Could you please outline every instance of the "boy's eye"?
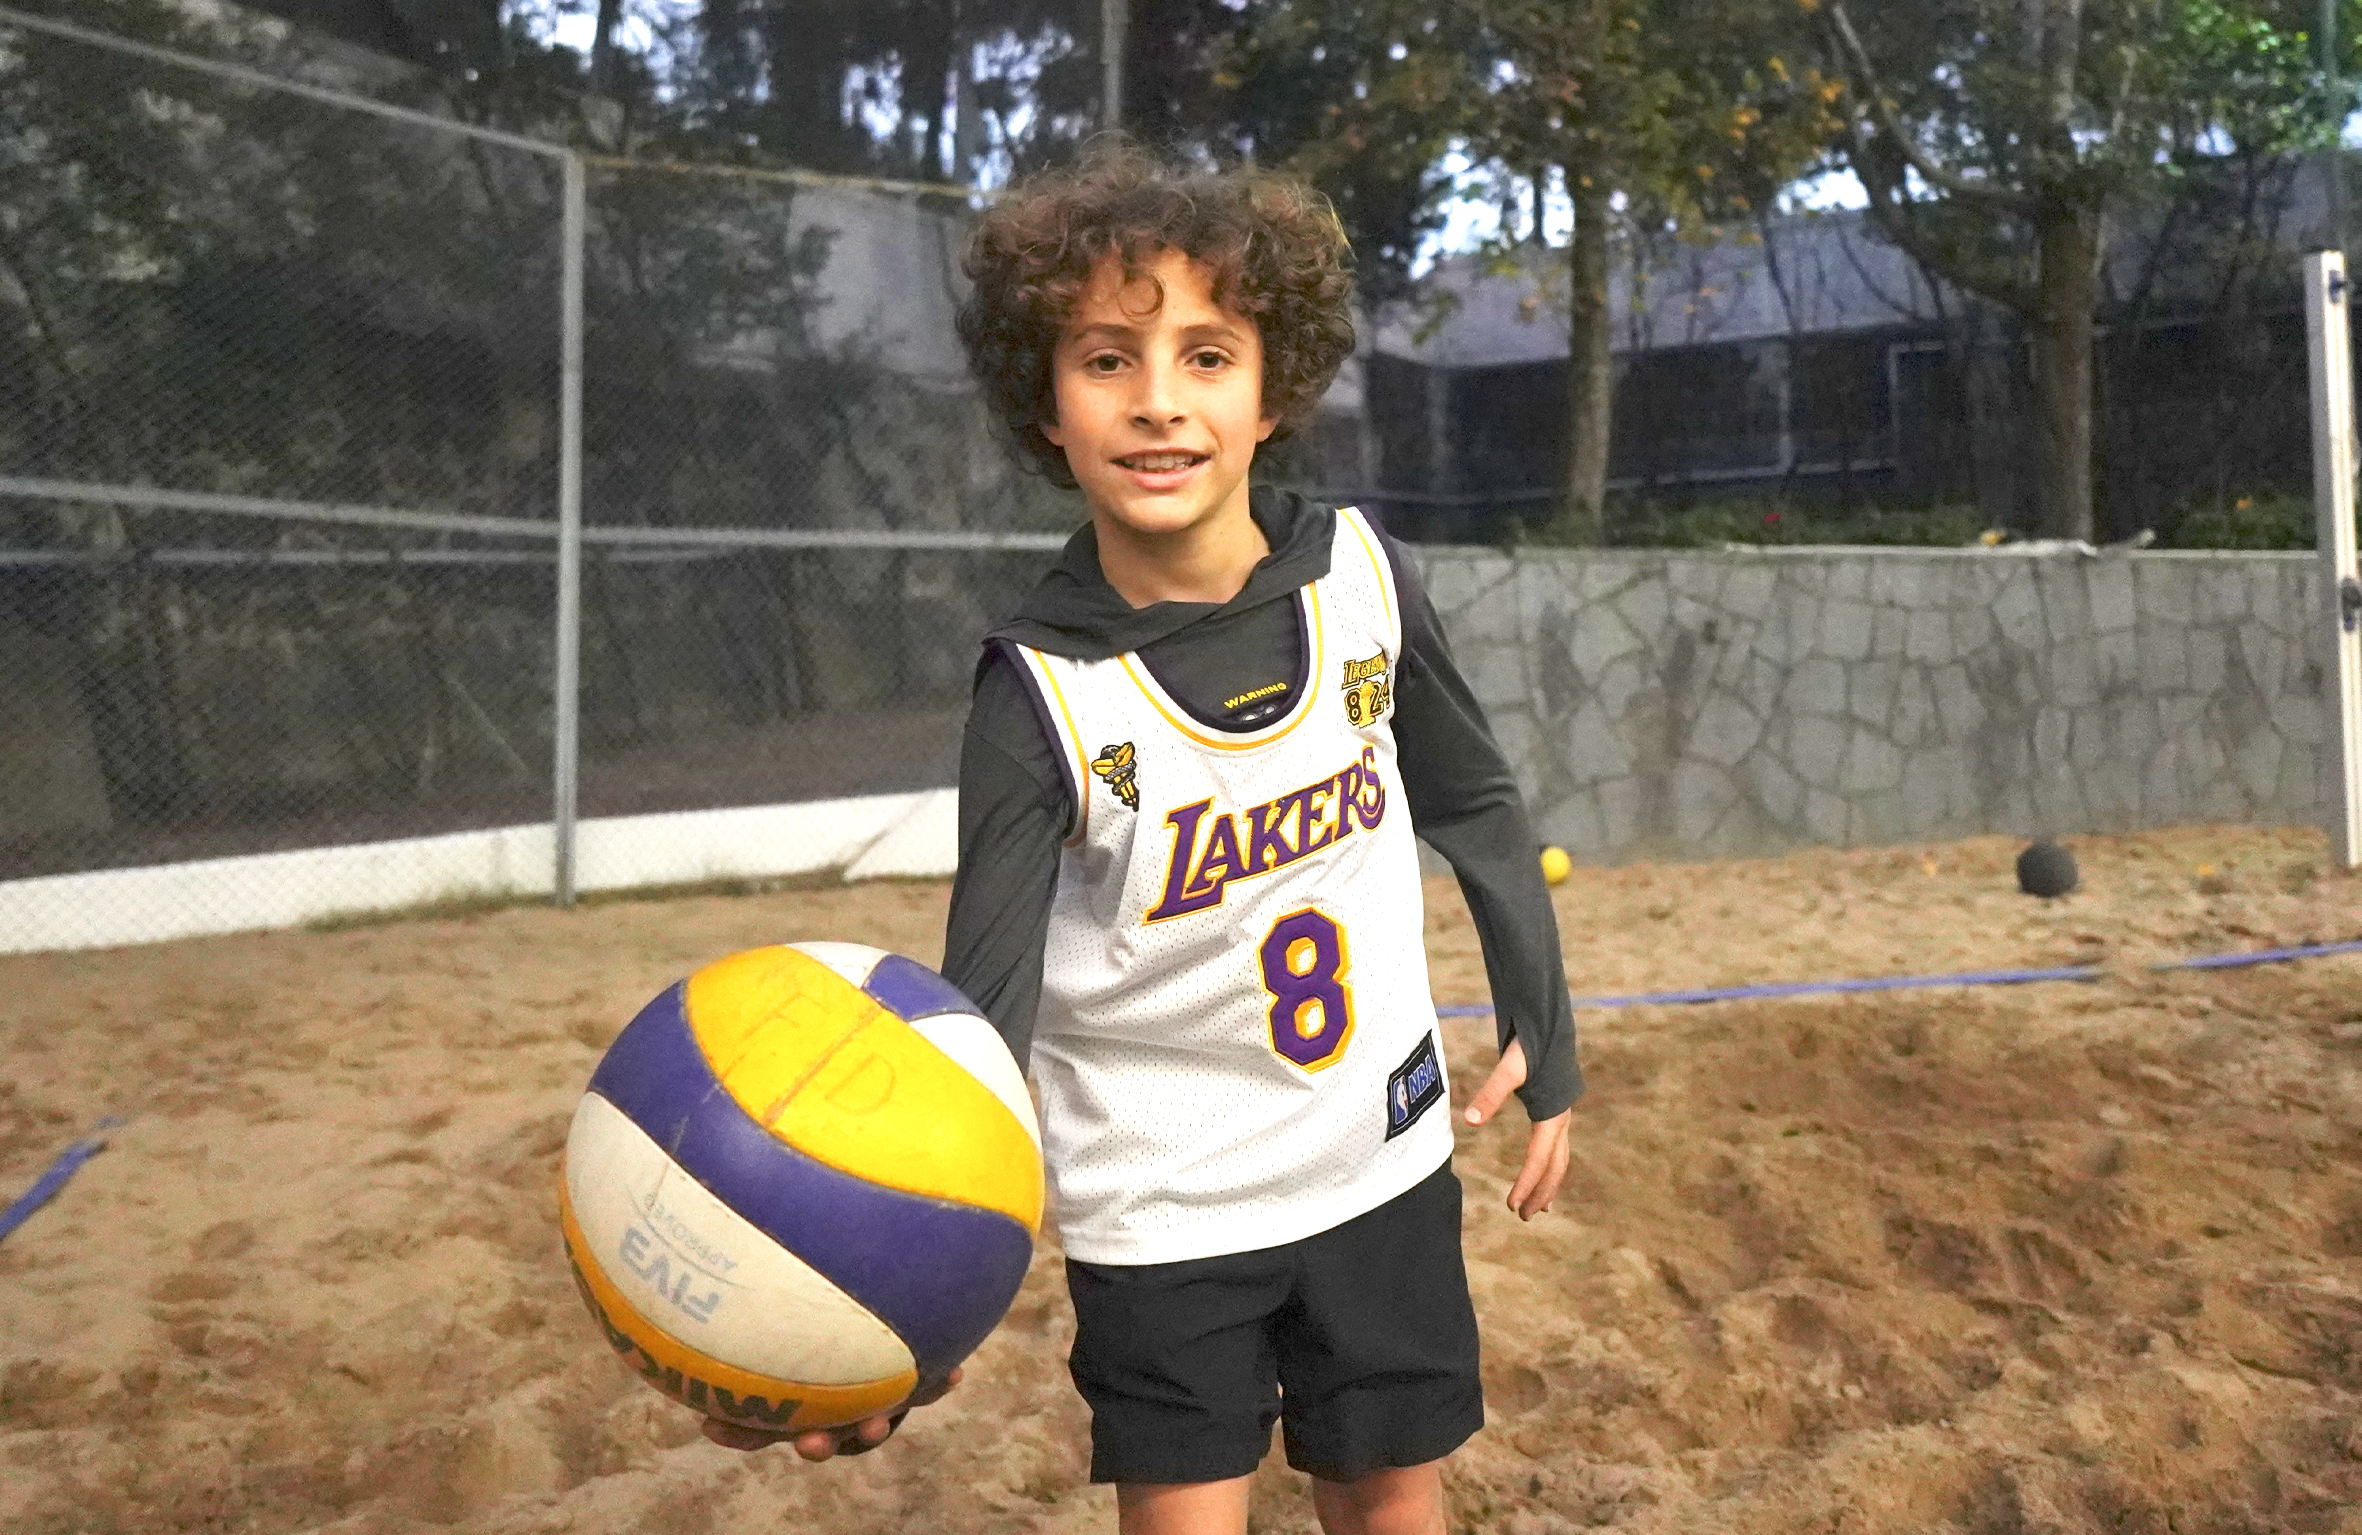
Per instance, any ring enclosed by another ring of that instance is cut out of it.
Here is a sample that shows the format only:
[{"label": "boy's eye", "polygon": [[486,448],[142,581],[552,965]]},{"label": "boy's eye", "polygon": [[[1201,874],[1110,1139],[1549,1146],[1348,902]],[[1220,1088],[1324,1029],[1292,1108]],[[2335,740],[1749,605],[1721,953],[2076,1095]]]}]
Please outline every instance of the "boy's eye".
[{"label": "boy's eye", "polygon": [[1121,367],[1121,358],[1111,353],[1103,353],[1087,359],[1083,365],[1086,371],[1104,375],[1111,374]]},{"label": "boy's eye", "polygon": [[1227,363],[1227,357],[1219,351],[1206,348],[1194,355],[1193,361],[1196,366],[1207,369],[1218,369]]}]

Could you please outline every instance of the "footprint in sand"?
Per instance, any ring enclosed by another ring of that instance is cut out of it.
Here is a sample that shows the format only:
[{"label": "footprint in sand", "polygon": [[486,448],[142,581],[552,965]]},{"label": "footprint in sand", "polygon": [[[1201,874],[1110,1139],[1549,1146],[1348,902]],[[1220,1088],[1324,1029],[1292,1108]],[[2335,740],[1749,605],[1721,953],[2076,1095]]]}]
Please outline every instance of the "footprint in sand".
[{"label": "footprint in sand", "polygon": [[12,1429],[52,1429],[66,1427],[85,1419],[88,1413],[77,1402],[83,1391],[100,1377],[98,1370],[65,1366],[43,1359],[22,1359],[10,1363],[0,1374],[0,1427]]},{"label": "footprint in sand", "polygon": [[192,1245],[191,1255],[199,1263],[224,1262],[241,1256],[255,1244],[257,1234],[253,1224],[243,1220],[230,1220],[215,1224],[200,1235]]}]

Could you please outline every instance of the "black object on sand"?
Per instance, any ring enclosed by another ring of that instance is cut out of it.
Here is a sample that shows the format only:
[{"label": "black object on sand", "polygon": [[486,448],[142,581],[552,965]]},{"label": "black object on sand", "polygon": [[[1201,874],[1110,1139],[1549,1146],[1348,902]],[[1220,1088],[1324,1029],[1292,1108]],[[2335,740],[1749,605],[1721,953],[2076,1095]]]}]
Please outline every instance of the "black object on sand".
[{"label": "black object on sand", "polygon": [[2030,895],[2047,898],[2062,896],[2074,890],[2079,882],[2078,868],[2072,855],[2067,849],[2053,841],[2045,839],[2032,842],[2019,856],[2015,866],[2021,891]]}]

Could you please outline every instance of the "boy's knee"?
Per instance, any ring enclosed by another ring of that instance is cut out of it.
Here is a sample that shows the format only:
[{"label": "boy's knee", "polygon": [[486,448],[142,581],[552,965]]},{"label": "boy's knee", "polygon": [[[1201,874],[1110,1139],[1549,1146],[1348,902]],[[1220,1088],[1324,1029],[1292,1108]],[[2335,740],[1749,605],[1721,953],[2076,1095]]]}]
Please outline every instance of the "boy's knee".
[{"label": "boy's knee", "polygon": [[1350,1478],[1337,1479],[1315,1476],[1312,1480],[1315,1507],[1326,1535],[1444,1535],[1439,1461],[1414,1466],[1378,1468]]}]

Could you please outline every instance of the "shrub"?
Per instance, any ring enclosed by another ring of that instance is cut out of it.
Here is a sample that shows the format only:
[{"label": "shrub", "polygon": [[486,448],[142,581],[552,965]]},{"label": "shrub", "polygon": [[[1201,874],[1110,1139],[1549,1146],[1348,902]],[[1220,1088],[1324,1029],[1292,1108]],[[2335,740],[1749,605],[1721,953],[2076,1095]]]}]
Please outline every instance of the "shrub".
[{"label": "shrub", "polygon": [[2315,546],[2317,525],[2311,497],[2278,493],[2212,499],[2183,505],[2162,533],[2162,543],[2175,548],[2269,550],[2309,549]]},{"label": "shrub", "polygon": [[[1973,543],[1988,524],[1974,506],[1949,504],[1913,508],[1839,507],[1786,498],[1733,498],[1677,503],[1636,498],[1610,498],[1601,543],[1618,547],[1713,548],[1727,544],[1953,546]],[[1526,539],[1535,543],[1572,544],[1576,521],[1561,512],[1526,528]]]}]

